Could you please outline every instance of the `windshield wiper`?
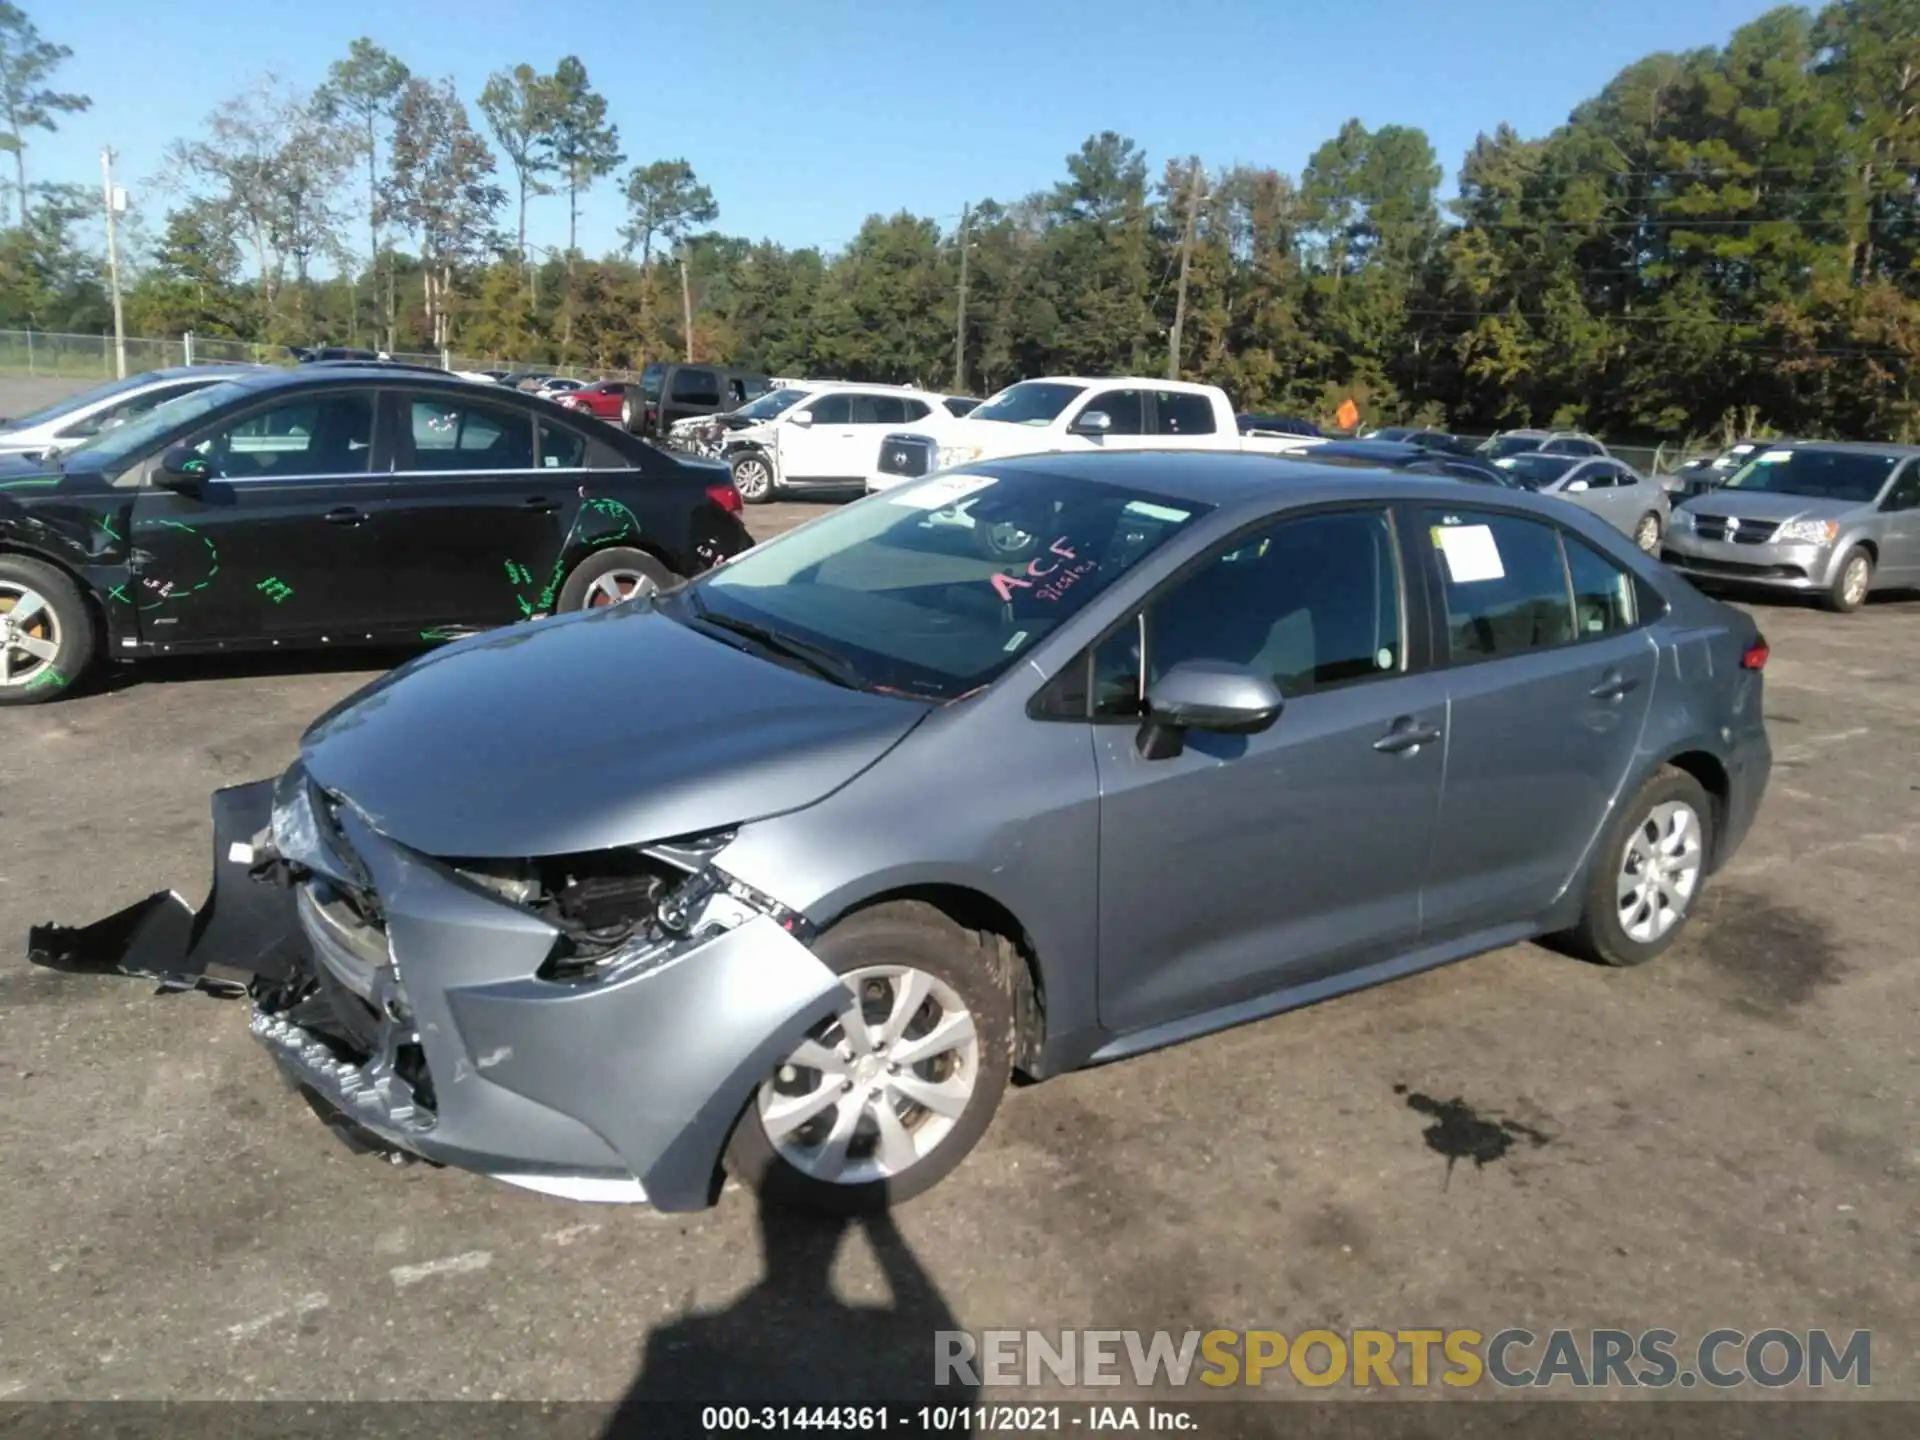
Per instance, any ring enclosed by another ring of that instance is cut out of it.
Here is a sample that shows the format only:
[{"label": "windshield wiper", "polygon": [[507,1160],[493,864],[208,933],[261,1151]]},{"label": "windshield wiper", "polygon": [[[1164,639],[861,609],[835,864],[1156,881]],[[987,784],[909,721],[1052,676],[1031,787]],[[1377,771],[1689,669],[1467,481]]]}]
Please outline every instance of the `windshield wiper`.
[{"label": "windshield wiper", "polygon": [[859,671],[843,658],[833,652],[750,621],[713,611],[692,589],[686,592],[696,611],[697,618],[706,624],[746,638],[767,650],[797,661],[821,677],[844,687],[863,691],[869,688]]}]

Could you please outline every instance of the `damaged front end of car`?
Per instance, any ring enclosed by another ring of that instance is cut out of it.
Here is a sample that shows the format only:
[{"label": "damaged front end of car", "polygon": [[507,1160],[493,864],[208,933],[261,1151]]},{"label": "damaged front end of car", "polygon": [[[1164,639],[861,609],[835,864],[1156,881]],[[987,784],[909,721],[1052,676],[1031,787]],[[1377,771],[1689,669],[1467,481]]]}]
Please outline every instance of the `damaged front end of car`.
[{"label": "damaged front end of car", "polygon": [[166,891],[86,928],[38,927],[30,938],[30,958],[54,969],[146,975],[173,992],[194,988],[253,997],[252,1032],[306,1099],[355,1148],[472,1170],[523,1187],[577,1199],[648,1201],[664,1210],[700,1209],[716,1198],[721,1154],[736,1118],[758,1083],[843,993],[837,977],[811,953],[807,920],[731,877],[715,862],[732,832],[514,863],[425,856],[389,838],[347,798],[326,792],[297,764],[280,778],[214,794],[214,886],[197,912]]}]

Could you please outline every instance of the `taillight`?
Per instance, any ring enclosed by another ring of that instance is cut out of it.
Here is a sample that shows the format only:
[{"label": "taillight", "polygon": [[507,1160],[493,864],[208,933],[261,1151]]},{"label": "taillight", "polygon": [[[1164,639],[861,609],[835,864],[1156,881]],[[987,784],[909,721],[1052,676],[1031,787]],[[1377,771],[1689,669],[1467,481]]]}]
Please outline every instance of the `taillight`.
[{"label": "taillight", "polygon": [[1763,670],[1770,655],[1770,648],[1764,637],[1757,635],[1752,645],[1744,652],[1741,662],[1743,668],[1754,671]]},{"label": "taillight", "polygon": [[723,509],[733,514],[742,514],[743,503],[738,491],[732,484],[723,484],[707,487],[706,494],[711,500]]}]

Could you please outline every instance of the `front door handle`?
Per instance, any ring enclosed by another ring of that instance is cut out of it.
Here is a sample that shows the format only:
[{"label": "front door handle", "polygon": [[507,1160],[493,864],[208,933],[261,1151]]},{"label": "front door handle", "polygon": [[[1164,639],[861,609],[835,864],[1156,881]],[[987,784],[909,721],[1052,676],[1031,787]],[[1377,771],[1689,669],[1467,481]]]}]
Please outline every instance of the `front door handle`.
[{"label": "front door handle", "polygon": [[523,508],[538,513],[554,513],[560,509],[560,502],[553,501],[544,496],[535,495],[527,497],[522,502]]},{"label": "front door handle", "polygon": [[1443,733],[1440,728],[1414,720],[1410,717],[1401,717],[1394,722],[1386,735],[1374,742],[1373,748],[1383,753],[1395,754],[1416,751],[1420,746],[1438,741]]},{"label": "front door handle", "polygon": [[344,506],[329,510],[323,517],[327,523],[341,525],[356,526],[362,523],[366,518],[365,514],[356,507]]},{"label": "front door handle", "polygon": [[1589,693],[1593,698],[1605,700],[1618,700],[1636,687],[1637,682],[1622,675],[1618,671],[1608,670],[1598,684],[1591,689]]}]

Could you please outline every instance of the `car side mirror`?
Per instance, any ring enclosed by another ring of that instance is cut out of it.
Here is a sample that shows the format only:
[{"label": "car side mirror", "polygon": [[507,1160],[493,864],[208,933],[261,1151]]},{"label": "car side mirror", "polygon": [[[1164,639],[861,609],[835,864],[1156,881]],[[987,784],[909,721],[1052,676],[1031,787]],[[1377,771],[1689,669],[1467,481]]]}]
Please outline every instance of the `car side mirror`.
[{"label": "car side mirror", "polygon": [[799,411],[789,417],[790,423],[803,427],[810,427],[815,423],[813,414],[809,411]]},{"label": "car side mirror", "polygon": [[1078,416],[1069,428],[1069,433],[1079,436],[1096,438],[1104,436],[1112,429],[1112,418],[1107,412],[1096,410],[1089,410]]},{"label": "car side mirror", "polygon": [[1182,752],[1184,731],[1195,730],[1229,734],[1254,734],[1269,728],[1278,719],[1284,700],[1273,681],[1243,665],[1217,660],[1193,660],[1176,664],[1152,686],[1147,699],[1147,713],[1136,743],[1142,758],[1152,760],[1172,758]]},{"label": "car side mirror", "polygon": [[204,485],[211,473],[209,462],[186,444],[171,446],[163,455],[155,481],[162,488],[185,493],[197,493]]},{"label": "car side mirror", "polygon": [[1589,482],[1577,479],[1567,483],[1564,487],[1565,493],[1580,493],[1589,490]]}]

